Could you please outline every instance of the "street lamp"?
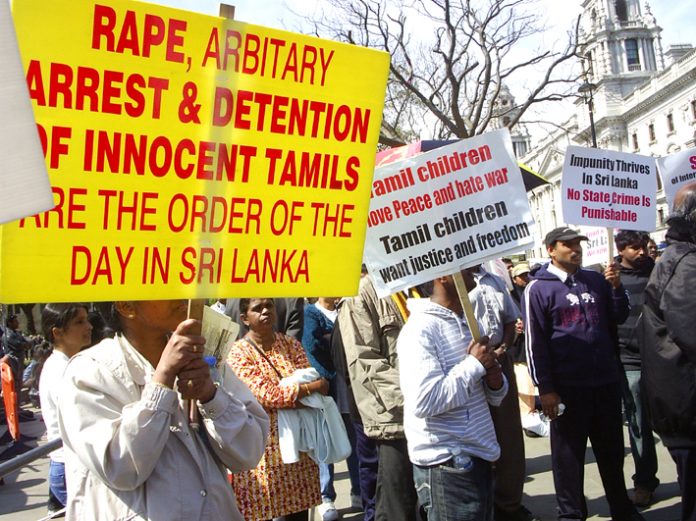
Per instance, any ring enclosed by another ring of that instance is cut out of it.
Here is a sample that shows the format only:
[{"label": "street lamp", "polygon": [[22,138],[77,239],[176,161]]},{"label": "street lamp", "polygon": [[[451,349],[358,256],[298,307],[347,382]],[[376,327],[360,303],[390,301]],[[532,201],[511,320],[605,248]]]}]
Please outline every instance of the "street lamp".
[{"label": "street lamp", "polygon": [[597,149],[596,128],[595,130],[594,116],[593,93],[596,88],[596,85],[590,82],[586,81],[579,87],[578,91],[582,96],[588,106],[589,117],[592,142],[592,146]]}]

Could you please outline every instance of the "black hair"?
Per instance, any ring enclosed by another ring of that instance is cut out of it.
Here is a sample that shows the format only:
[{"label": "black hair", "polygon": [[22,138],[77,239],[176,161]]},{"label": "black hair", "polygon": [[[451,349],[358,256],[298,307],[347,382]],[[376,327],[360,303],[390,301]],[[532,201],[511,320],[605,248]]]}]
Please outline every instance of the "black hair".
[{"label": "black hair", "polygon": [[619,230],[616,235],[614,240],[618,251],[620,251],[633,244],[642,244],[646,246],[650,238],[649,234],[647,232],[630,230]]},{"label": "black hair", "polygon": [[106,321],[102,314],[101,310],[98,309],[97,305],[93,305],[92,309],[88,314],[88,319],[92,327],[90,347],[98,343],[105,338],[114,336],[114,331],[111,327],[107,325]]},{"label": "black hair", "polygon": [[434,282],[435,281],[431,280],[416,286],[416,290],[421,298],[428,298],[432,296],[434,287]]},{"label": "black hair", "polygon": [[[267,298],[265,297],[256,297],[252,298],[241,298],[239,302],[239,309],[240,315],[247,313],[251,300],[259,300]],[[273,303],[273,299],[268,299],[271,300]]]},{"label": "black hair", "polygon": [[[102,338],[111,337],[117,333],[121,333],[123,330],[120,319],[120,316],[117,310],[114,302],[97,302],[92,304],[92,312],[97,314],[103,322]],[[90,319],[90,321],[95,329],[95,323],[91,320],[99,320],[95,317]],[[93,340],[95,339],[93,328]]]},{"label": "black hair", "polygon": [[678,204],[675,204],[673,212],[666,221],[670,229],[669,234],[673,236],[675,232],[679,236],[688,238],[692,242],[696,242],[696,183],[691,184],[695,186],[687,185],[679,191],[685,190]]},{"label": "black hair", "polygon": [[45,358],[52,353],[52,348],[47,340],[34,347],[32,358]]},{"label": "black hair", "polygon": [[61,329],[65,328],[69,322],[77,315],[80,309],[88,310],[87,305],[82,303],[48,303],[42,311],[42,326],[44,336],[52,345],[55,341],[52,330],[54,327]]}]

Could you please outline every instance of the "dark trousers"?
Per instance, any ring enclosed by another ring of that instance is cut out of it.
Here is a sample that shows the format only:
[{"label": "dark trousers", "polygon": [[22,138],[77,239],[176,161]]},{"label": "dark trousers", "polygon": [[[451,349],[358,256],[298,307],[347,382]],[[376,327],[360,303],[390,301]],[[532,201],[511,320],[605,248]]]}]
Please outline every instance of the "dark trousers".
[{"label": "dark trousers", "polygon": [[[350,483],[351,487],[350,491],[351,495],[361,496],[359,469],[359,464],[356,443],[356,431],[357,429],[349,414],[342,414],[342,419],[347,432],[351,448],[351,453],[346,461],[348,469]],[[362,425],[359,423],[360,430],[362,431]]]},{"label": "dark trousers", "polygon": [[356,437],[356,451],[358,462],[361,500],[363,505],[364,515],[364,521],[374,521],[375,517],[375,512],[376,492],[379,455],[375,440],[370,438],[365,435],[362,423],[358,422],[353,422],[354,429]]},{"label": "dark trousers", "polygon": [[509,390],[499,407],[490,407],[496,434],[501,450],[500,457],[494,466],[495,481],[494,490],[494,497],[495,507],[506,512],[516,512],[521,506],[524,480],[526,475],[524,442],[522,430],[517,386],[512,361],[506,353],[500,360],[503,372],[509,382]]},{"label": "dark trousers", "polygon": [[405,439],[398,439],[394,440],[376,440],[379,452],[379,462],[376,493],[376,521],[417,521],[417,497],[413,479],[413,470],[407,452],[407,443]]},{"label": "dark trousers", "polygon": [[566,407],[564,414],[551,422],[551,450],[553,475],[557,498],[559,519],[586,519],[588,514],[584,494],[584,477],[585,454],[588,437],[591,443],[611,512],[613,521],[627,521],[633,519],[640,519],[627,494],[623,474],[624,449],[621,407],[621,388],[620,383],[595,387],[575,387],[557,386],[557,391]]},{"label": "dark trousers", "polygon": [[696,447],[690,448],[669,448],[669,451],[676,464],[678,479],[682,496],[682,508],[681,521],[696,521]]}]

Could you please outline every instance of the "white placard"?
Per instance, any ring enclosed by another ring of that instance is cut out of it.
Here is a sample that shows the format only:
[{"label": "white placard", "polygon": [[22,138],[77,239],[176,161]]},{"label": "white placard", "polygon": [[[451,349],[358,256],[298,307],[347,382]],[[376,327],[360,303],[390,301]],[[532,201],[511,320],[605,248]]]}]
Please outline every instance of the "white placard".
[{"label": "white placard", "polygon": [[588,241],[582,242],[583,250],[583,266],[587,267],[596,264],[606,265],[609,259],[609,235],[607,229],[587,226],[579,226],[579,232],[588,237]]},{"label": "white placard", "polygon": [[696,148],[692,148],[658,159],[657,161],[658,171],[661,177],[663,186],[670,213],[673,209],[674,198],[678,190],[683,186],[690,183],[696,182]]},{"label": "white placard", "polygon": [[7,222],[48,210],[54,207],[53,197],[49,181],[20,57],[13,23],[8,2],[0,0],[0,122],[0,223]]},{"label": "white placard", "polygon": [[599,149],[569,146],[566,151],[561,184],[563,218],[566,223],[580,225],[650,231],[656,228],[656,198],[657,184],[655,159],[651,157]]},{"label": "white placard", "polygon": [[460,141],[405,160],[378,168],[374,176],[365,248],[364,261],[373,278],[378,294],[384,296],[485,261],[520,251],[533,244],[534,224],[521,174],[513,155],[509,132],[504,129]]}]

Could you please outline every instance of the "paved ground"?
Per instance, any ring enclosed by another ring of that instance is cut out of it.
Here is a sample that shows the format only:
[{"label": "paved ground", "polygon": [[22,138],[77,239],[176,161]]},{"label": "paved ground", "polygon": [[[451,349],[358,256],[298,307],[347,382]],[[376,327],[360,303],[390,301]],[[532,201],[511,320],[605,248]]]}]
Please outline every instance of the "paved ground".
[{"label": "paved ground", "polygon": [[[544,521],[556,520],[556,507],[551,468],[549,438],[525,438],[525,446],[527,461],[527,478],[524,490],[525,496],[523,502],[528,508]],[[661,483],[656,492],[654,505],[642,511],[646,521],[678,521],[680,514],[679,491],[674,463],[665,448],[659,443],[658,448],[659,469],[658,474]],[[591,450],[587,449],[585,491],[591,521],[610,520],[608,505],[605,499],[598,471]],[[339,479],[336,485],[338,496],[336,504],[345,521],[362,521],[362,514],[354,514],[348,509],[349,501],[349,484],[347,471],[343,467],[341,472],[336,474]],[[624,470],[630,494],[632,491],[633,462],[628,445],[627,432],[624,437],[627,445]],[[316,514],[313,521],[322,521]]]},{"label": "paved ground", "polygon": [[[5,478],[5,485],[0,487],[0,515],[3,521],[36,521],[45,517],[46,509],[48,458],[42,458],[20,471],[16,471]],[[525,505],[543,520],[548,521],[555,519],[555,503],[551,473],[548,439],[540,438],[535,439],[525,438],[528,477],[525,486]],[[647,521],[675,521],[680,518],[679,493],[674,465],[665,448],[660,444],[658,448],[660,486],[657,490],[655,503],[643,512]],[[587,458],[585,488],[591,520],[609,520],[608,508],[592,453],[588,449]],[[338,465],[336,471],[337,506],[345,521],[357,521],[362,519],[362,514],[349,511],[349,486],[348,475],[344,465]],[[24,434],[43,436],[44,430],[41,420],[21,423]],[[625,473],[628,485],[633,471],[633,464],[630,452],[626,449]],[[316,514],[313,521],[320,521]],[[45,441],[39,438],[38,443]]]}]

